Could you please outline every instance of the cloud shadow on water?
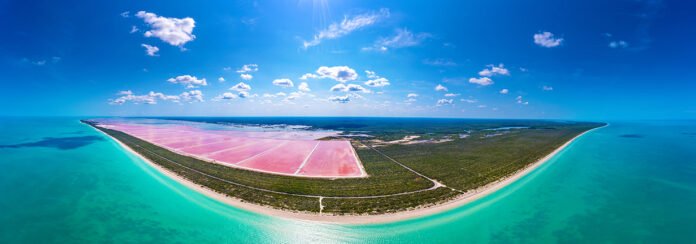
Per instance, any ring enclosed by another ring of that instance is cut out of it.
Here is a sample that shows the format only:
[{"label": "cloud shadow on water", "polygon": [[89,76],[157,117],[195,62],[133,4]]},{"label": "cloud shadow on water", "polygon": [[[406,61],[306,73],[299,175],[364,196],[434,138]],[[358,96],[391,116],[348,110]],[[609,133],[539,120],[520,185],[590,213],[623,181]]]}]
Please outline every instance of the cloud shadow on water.
[{"label": "cloud shadow on water", "polygon": [[36,147],[45,147],[58,149],[63,150],[67,150],[79,148],[93,143],[99,141],[103,141],[104,139],[100,137],[96,136],[77,136],[75,137],[46,137],[41,140],[33,142],[15,144],[1,145],[0,144],[0,148],[13,148]]}]

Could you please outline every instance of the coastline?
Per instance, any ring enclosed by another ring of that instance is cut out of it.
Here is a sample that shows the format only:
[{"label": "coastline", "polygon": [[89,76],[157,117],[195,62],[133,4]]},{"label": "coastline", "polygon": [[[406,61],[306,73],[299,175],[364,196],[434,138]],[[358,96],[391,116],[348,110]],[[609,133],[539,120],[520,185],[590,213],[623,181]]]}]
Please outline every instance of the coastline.
[{"label": "coastline", "polygon": [[239,199],[219,193],[201,185],[199,185],[167,169],[160,166],[141,155],[120,141],[104,132],[91,126],[93,129],[109,137],[124,149],[140,158],[147,164],[161,173],[183,185],[204,195],[231,206],[256,213],[289,219],[328,223],[345,224],[374,224],[394,222],[417,218],[435,214],[463,206],[497,191],[525,176],[533,171],[542,165],[577,139],[589,132],[608,126],[609,124],[588,130],[574,137],[544,157],[509,176],[470,191],[450,200],[432,205],[399,212],[375,215],[323,215],[319,213],[293,212],[245,202]]}]

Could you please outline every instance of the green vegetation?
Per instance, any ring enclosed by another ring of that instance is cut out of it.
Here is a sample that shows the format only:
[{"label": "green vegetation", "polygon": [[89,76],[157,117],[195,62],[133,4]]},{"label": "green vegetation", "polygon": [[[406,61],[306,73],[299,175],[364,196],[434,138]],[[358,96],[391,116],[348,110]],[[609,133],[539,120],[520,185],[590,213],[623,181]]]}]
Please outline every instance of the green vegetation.
[{"label": "green vegetation", "polygon": [[[428,128],[419,122],[392,124],[388,128],[382,123],[364,126],[354,123],[350,124],[359,132],[345,130],[344,135],[352,133],[364,133],[371,137],[353,138],[353,144],[369,176],[365,178],[343,179],[324,179],[293,177],[268,174],[228,167],[177,154],[119,131],[102,128],[89,121],[82,121],[110,135],[153,162],[190,180],[220,193],[252,203],[293,211],[320,212],[320,196],[324,213],[347,214],[376,214],[400,211],[433,204],[449,200],[464,192],[490,183],[512,174],[548,154],[573,137],[585,131],[603,125],[596,123],[563,123],[543,121],[507,121],[501,122],[483,121],[453,121],[429,123]],[[381,145],[374,140],[391,140],[400,139],[408,135],[420,135],[422,139],[452,139],[448,142]],[[506,126],[524,126],[529,128],[496,131],[484,129]],[[426,176],[421,176],[392,161],[385,155]],[[433,188],[434,184],[427,177],[442,183],[447,187]],[[325,125],[309,124],[316,129],[326,129]]]}]

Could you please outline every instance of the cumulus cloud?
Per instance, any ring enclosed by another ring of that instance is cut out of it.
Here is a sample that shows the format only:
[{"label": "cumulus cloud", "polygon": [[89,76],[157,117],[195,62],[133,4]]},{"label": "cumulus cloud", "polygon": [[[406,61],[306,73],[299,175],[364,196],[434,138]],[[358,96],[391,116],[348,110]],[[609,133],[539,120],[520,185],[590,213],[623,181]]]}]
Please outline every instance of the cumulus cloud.
[{"label": "cumulus cloud", "polygon": [[298,90],[302,92],[309,92],[312,90],[308,87],[310,86],[305,82],[301,82],[298,86]]},{"label": "cumulus cloud", "polygon": [[244,80],[248,80],[247,81],[252,79],[254,77],[250,74],[242,73],[244,74],[240,74],[240,78]]},{"label": "cumulus cloud", "polygon": [[240,98],[243,98],[254,97],[254,95],[251,95],[249,92],[245,91],[241,91],[236,95]]},{"label": "cumulus cloud", "polygon": [[436,106],[451,105],[453,104],[453,99],[439,99],[436,104]]},{"label": "cumulus cloud", "polygon": [[515,99],[518,104],[528,105],[529,103],[527,101],[523,101],[523,97],[521,96],[517,96],[516,99]]},{"label": "cumulus cloud", "polygon": [[620,40],[618,41],[611,41],[608,46],[611,48],[627,48],[629,46],[627,42]]},{"label": "cumulus cloud", "polygon": [[192,33],[195,26],[195,22],[193,18],[188,17],[179,19],[180,18],[174,18],[159,16],[153,13],[149,13],[144,11],[139,11],[136,15],[137,17],[142,19],[152,28],[144,33],[145,37],[156,37],[165,42],[171,45],[180,47],[196,38]]},{"label": "cumulus cloud", "polygon": [[357,72],[353,69],[347,66],[334,66],[330,67],[324,66],[320,66],[316,71],[314,75],[309,73],[304,75],[299,79],[305,80],[309,78],[318,79],[329,78],[341,82],[345,82],[349,81],[356,80],[358,76]]},{"label": "cumulus cloud", "polygon": [[542,87],[542,90],[547,91],[552,91],[553,89],[554,88],[550,86],[546,86],[546,85]]},{"label": "cumulus cloud", "polygon": [[507,89],[501,89],[499,93],[502,94],[508,94],[509,92],[509,90]]},{"label": "cumulus cloud", "polygon": [[319,31],[319,33],[315,34],[312,40],[303,42],[303,47],[306,49],[313,46],[319,45],[323,40],[334,39],[347,35],[356,30],[372,25],[380,20],[389,16],[389,9],[384,8],[376,12],[366,13],[350,17],[346,15],[341,23],[332,23],[326,29]]},{"label": "cumulus cloud", "polygon": [[343,96],[332,96],[327,100],[334,102],[341,103],[345,103],[349,102],[351,97],[349,95],[345,95]]},{"label": "cumulus cloud", "polygon": [[206,86],[207,84],[206,80],[205,78],[201,79],[198,79],[197,77],[189,75],[182,75],[172,78],[170,78],[166,81],[177,84],[182,84],[186,86],[186,88],[190,89],[191,88],[195,88],[201,86]]},{"label": "cumulus cloud", "polygon": [[155,46],[153,46],[146,44],[141,44],[141,46],[145,48],[146,54],[149,56],[158,56],[157,52],[159,51],[159,48]]},{"label": "cumulus cloud", "polygon": [[376,73],[376,72],[368,70],[365,70],[365,71],[367,78],[372,79],[379,78],[378,74],[377,76]]},{"label": "cumulus cloud", "polygon": [[491,85],[494,83],[490,78],[486,77],[482,77],[480,78],[471,78],[469,79],[469,83],[477,84],[481,86],[486,86]]},{"label": "cumulus cloud", "polygon": [[120,12],[120,16],[124,18],[129,18],[130,16],[130,11],[125,11],[121,13]]},{"label": "cumulus cloud", "polygon": [[258,65],[256,64],[246,64],[244,65],[235,72],[240,73],[247,73],[254,72],[258,71]]},{"label": "cumulus cloud", "polygon": [[441,85],[442,84],[438,84],[434,89],[436,90],[434,91],[448,91],[448,87],[447,89],[446,87]]},{"label": "cumulus cloud", "polygon": [[388,79],[381,77],[376,74],[376,72],[368,70],[365,70],[366,76],[371,79],[363,83],[366,85],[372,87],[382,87],[390,85],[390,83]]},{"label": "cumulus cloud", "polygon": [[316,79],[321,78],[317,75],[312,73],[307,73],[303,75],[298,79],[303,80],[312,79]]},{"label": "cumulus cloud", "polygon": [[222,76],[218,78],[218,81],[221,82],[225,82],[224,76],[223,78]]},{"label": "cumulus cloud", "polygon": [[178,103],[181,101],[192,102],[203,102],[203,95],[201,91],[197,90],[182,93],[181,95],[166,95],[160,92],[154,92],[152,91],[146,94],[142,95],[137,95],[129,90],[124,91],[117,92],[118,97],[114,99],[110,99],[109,103],[113,105],[121,105],[130,102],[134,104],[157,104],[158,100],[166,101],[170,101]]},{"label": "cumulus cloud", "polygon": [[234,99],[238,97],[236,94],[229,92],[224,92],[224,93],[216,98],[220,99],[229,100]]},{"label": "cumulus cloud", "polygon": [[562,38],[555,38],[553,33],[549,32],[543,32],[535,34],[534,33],[533,40],[534,38],[534,43],[540,46],[548,48],[556,47],[560,45],[565,40]]},{"label": "cumulus cloud", "polygon": [[477,103],[478,101],[478,100],[471,98],[465,99],[464,98],[460,99],[461,102],[470,103]]},{"label": "cumulus cloud", "polygon": [[448,97],[456,97],[460,95],[461,94],[455,93],[448,93],[443,96]]},{"label": "cumulus cloud", "polygon": [[510,75],[509,70],[505,68],[503,64],[499,64],[498,66],[491,64],[486,66],[489,68],[484,69],[478,73],[480,76],[489,77],[496,75]]},{"label": "cumulus cloud", "polygon": [[330,88],[330,91],[339,92],[354,92],[371,93],[371,91],[359,85],[355,84],[348,84],[348,85],[341,83],[338,84]]},{"label": "cumulus cloud", "polygon": [[394,49],[408,47],[416,46],[426,39],[431,37],[432,35],[428,33],[419,33],[415,34],[410,31],[406,29],[397,29],[395,35],[387,38],[382,38],[376,41],[373,45],[374,46],[362,48],[363,51],[375,51],[384,52],[390,49]]},{"label": "cumulus cloud", "polygon": [[139,31],[139,28],[136,26],[132,26],[130,32],[128,32],[132,34]]},{"label": "cumulus cloud", "polygon": [[203,99],[203,93],[199,90],[190,90],[192,91],[184,92],[178,96],[184,101],[201,102],[205,101]]},{"label": "cumulus cloud", "polygon": [[408,95],[407,93],[407,98],[415,98],[419,96],[418,94],[414,93],[409,93]]},{"label": "cumulus cloud", "polygon": [[294,86],[293,82],[289,79],[285,78],[280,78],[282,79],[277,79],[273,80],[272,84],[276,86],[285,87],[292,87]]},{"label": "cumulus cloud", "polygon": [[232,90],[240,92],[244,92],[248,91],[252,89],[251,86],[243,82],[241,82],[231,87],[230,90]]},{"label": "cumulus cloud", "polygon": [[385,78],[380,77],[380,78],[375,79],[366,81],[364,84],[371,87],[382,87],[390,85],[390,82]]}]

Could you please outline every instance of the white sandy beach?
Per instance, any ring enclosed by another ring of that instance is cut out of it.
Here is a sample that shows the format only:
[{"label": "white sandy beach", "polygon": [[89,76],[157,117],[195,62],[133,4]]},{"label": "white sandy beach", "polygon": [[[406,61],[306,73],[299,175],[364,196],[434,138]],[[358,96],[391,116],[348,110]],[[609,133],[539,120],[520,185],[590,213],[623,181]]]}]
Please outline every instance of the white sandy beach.
[{"label": "white sandy beach", "polygon": [[188,187],[207,196],[232,206],[254,212],[279,217],[293,219],[331,223],[352,224],[370,224],[392,222],[426,216],[439,213],[448,210],[459,207],[488,195],[512,183],[531,172],[546,162],[569,145],[578,138],[594,130],[604,127],[604,126],[589,130],[578,135],[536,162],[510,176],[471,191],[447,202],[437,204],[430,206],[394,213],[374,215],[333,215],[313,213],[297,212],[272,208],[255,204],[244,202],[239,199],[222,194],[192,182],[180,176],[173,172],[154,163],[133,150],[118,140],[103,132],[95,128],[94,129],[109,137],[129,152],[139,157],[149,165],[163,174]]}]

